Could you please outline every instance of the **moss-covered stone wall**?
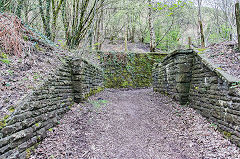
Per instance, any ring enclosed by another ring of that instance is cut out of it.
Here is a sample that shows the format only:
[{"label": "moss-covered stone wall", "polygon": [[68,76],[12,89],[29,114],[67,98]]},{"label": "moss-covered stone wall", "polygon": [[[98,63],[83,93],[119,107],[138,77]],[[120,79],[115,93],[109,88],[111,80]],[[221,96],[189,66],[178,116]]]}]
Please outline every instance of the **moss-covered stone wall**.
[{"label": "moss-covered stone wall", "polygon": [[105,86],[108,88],[129,88],[127,87],[135,88],[148,87],[152,86],[152,72],[153,64],[157,62],[159,62],[168,54],[160,53],[129,53],[109,52],[99,52],[99,54],[101,58],[101,65],[104,71],[105,75]]},{"label": "moss-covered stone wall", "polygon": [[58,120],[62,117],[64,113],[70,109],[74,102],[79,102],[85,99],[89,96],[103,89],[103,71],[99,68],[80,58],[71,57],[66,59],[60,67],[56,69],[56,71],[51,78],[46,80],[40,87],[34,90],[20,101],[17,105],[15,111],[0,121],[0,158],[3,159],[13,158],[20,159],[27,158],[31,155],[31,150],[44,138],[46,137],[46,133],[51,130],[51,128],[58,124]]},{"label": "moss-covered stone wall", "polygon": [[181,51],[176,51],[165,58],[162,63],[155,64],[153,76],[154,82],[153,81],[154,90],[171,96],[182,104],[188,103],[189,106],[195,108],[196,110],[210,121],[214,123],[221,132],[234,143],[240,146],[240,99],[240,80],[232,76],[227,74],[218,67],[208,60],[203,51],[198,52],[191,50],[179,50]]}]

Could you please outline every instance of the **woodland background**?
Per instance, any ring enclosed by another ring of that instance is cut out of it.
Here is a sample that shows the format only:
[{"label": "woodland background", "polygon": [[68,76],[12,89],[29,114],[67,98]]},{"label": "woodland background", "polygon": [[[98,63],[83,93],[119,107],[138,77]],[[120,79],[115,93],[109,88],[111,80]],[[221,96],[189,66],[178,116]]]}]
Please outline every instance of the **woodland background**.
[{"label": "woodland background", "polygon": [[88,47],[101,50],[102,45],[105,42],[114,43],[119,40],[125,40],[125,51],[128,49],[126,43],[140,42],[149,45],[150,51],[170,51],[179,48],[187,48],[190,40],[192,47],[204,47],[218,42],[237,40],[235,13],[235,0],[211,0],[207,1],[199,0],[163,0],[159,1],[149,0],[0,0],[0,10],[3,12],[12,13],[21,18],[24,24],[36,31],[43,36],[64,48],[71,49],[84,48]]}]

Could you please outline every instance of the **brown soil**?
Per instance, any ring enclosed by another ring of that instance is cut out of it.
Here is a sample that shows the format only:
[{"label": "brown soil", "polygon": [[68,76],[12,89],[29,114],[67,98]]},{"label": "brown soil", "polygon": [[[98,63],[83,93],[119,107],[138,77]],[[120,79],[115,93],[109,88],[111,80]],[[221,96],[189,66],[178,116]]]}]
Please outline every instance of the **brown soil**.
[{"label": "brown soil", "polygon": [[240,153],[239,148],[232,144],[219,133],[214,130],[215,126],[213,126],[191,108],[184,107],[174,102],[169,98],[160,94],[153,93],[151,89],[131,90],[122,91],[109,89],[90,98],[88,103],[83,104],[73,107],[71,111],[61,120],[61,124],[54,129],[37,149],[35,154],[30,158],[48,158],[89,159],[111,159],[115,158],[120,159],[175,159],[211,159],[215,158],[220,159],[235,159],[240,158]]},{"label": "brown soil", "polygon": [[61,62],[59,59],[60,56],[68,54],[67,53],[59,50],[50,50],[47,48],[41,48],[44,50],[42,51],[35,50],[30,53],[23,54],[21,57],[15,56],[8,56],[9,64],[5,62],[1,61],[2,58],[0,57],[0,120],[5,115],[10,113],[9,110],[13,110],[16,106],[17,101],[21,99],[24,95],[28,93],[42,83],[44,79],[46,79],[53,73],[55,69]]},{"label": "brown soil", "polygon": [[14,109],[17,106],[16,103],[19,99],[42,83],[44,79],[47,79],[49,75],[51,75],[61,62],[60,57],[69,53],[58,49],[52,45],[48,44],[47,40],[43,37],[34,32],[30,29],[22,24],[21,20],[14,15],[5,13],[0,13],[0,121],[6,114],[10,114]]}]

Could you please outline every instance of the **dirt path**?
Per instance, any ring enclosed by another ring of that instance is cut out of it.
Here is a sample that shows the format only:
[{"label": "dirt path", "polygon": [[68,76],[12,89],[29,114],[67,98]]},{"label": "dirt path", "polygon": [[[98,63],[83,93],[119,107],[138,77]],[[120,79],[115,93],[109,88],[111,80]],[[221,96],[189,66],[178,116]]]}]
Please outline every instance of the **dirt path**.
[{"label": "dirt path", "polygon": [[90,98],[89,102],[75,107],[62,119],[61,124],[49,133],[48,137],[39,147],[36,151],[37,153],[31,158],[65,158],[78,159],[82,158],[91,159],[210,159],[214,158],[221,159],[233,159],[240,158],[240,153],[238,148],[225,139],[203,118],[193,110],[184,106],[180,106],[167,97],[162,95],[153,93],[151,89],[143,89],[141,90],[131,90],[127,91],[109,90],[102,92],[96,96]]}]

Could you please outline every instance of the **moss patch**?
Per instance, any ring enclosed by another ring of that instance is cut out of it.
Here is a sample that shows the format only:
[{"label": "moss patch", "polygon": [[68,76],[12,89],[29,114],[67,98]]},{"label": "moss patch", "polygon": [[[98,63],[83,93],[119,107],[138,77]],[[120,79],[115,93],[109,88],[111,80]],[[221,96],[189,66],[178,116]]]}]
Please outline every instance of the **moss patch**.
[{"label": "moss patch", "polygon": [[150,87],[152,82],[152,71],[154,63],[158,63],[167,55],[150,53],[142,54],[130,53],[126,54],[114,53],[109,53],[107,54],[102,54],[101,59],[102,63],[104,64],[105,80],[105,86],[108,88],[126,88],[130,87],[133,88],[137,88]]},{"label": "moss patch", "polygon": [[0,130],[6,126],[7,124],[7,122],[6,122],[9,117],[9,115],[5,115],[3,119],[1,120],[0,121]]},{"label": "moss patch", "polygon": [[230,132],[224,131],[223,132],[224,137],[229,138],[231,138],[232,134]]},{"label": "moss patch", "polygon": [[84,99],[86,100],[91,96],[96,94],[104,90],[104,88],[102,87],[98,87],[95,89],[90,89],[90,91],[84,95]]}]

